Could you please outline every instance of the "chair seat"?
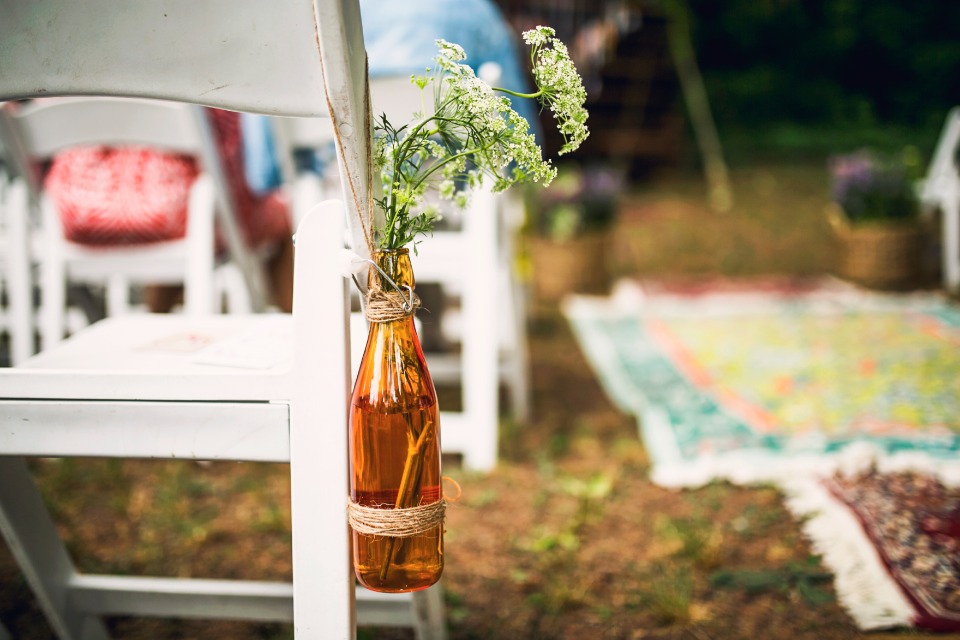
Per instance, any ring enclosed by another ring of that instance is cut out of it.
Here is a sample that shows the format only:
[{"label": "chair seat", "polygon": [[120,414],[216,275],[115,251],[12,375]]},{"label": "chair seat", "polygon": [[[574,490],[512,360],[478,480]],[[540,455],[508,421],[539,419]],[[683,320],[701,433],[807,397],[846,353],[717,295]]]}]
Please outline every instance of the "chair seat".
[{"label": "chair seat", "polygon": [[292,364],[292,317],[285,314],[199,317],[143,314],[113,318],[95,324],[52,349],[26,361],[22,366],[0,372],[0,382],[8,399],[0,401],[0,450],[10,455],[152,457],[289,462],[289,370]]},{"label": "chair seat", "polygon": [[265,314],[197,317],[159,314],[143,314],[109,318],[83,330],[61,344],[26,361],[3,383],[6,397],[106,400],[260,401],[289,400],[290,392],[282,379],[292,365],[293,320],[288,314]]}]

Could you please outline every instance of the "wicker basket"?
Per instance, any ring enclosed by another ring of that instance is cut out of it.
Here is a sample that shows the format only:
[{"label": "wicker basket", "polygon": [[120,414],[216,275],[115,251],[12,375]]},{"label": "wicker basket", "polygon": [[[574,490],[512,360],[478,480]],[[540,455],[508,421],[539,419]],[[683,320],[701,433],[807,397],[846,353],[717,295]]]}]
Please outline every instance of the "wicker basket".
[{"label": "wicker basket", "polygon": [[920,251],[923,238],[923,229],[919,224],[910,222],[874,222],[851,225],[841,213],[831,210],[828,214],[831,225],[841,244],[840,276],[869,288],[893,290],[910,288],[918,282],[920,271]]},{"label": "wicker basket", "polygon": [[605,232],[595,232],[575,237],[569,241],[558,242],[543,238],[531,238],[531,249],[534,272],[533,277],[535,294],[538,300],[548,302],[557,302],[565,295],[572,292],[581,293],[604,294],[610,289],[610,271],[606,261],[610,249],[609,234]]}]

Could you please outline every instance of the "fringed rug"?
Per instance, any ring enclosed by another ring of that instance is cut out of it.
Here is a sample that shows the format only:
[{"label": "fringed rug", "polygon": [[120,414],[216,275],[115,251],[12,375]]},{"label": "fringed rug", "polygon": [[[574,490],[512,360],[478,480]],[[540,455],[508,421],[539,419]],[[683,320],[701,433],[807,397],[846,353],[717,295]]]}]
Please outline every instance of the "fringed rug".
[{"label": "fringed rug", "polygon": [[784,484],[790,510],[805,518],[803,527],[826,564],[834,573],[837,596],[862,630],[911,625],[935,631],[960,631],[960,487],[951,487],[929,474],[908,471],[885,473],[870,469],[859,473],[839,474],[829,478],[796,480]]},{"label": "fringed rug", "polygon": [[607,298],[571,297],[563,309],[581,346],[611,398],[626,412],[635,413],[652,463],[652,480],[664,486],[697,486],[719,478],[741,483],[773,481],[785,490],[789,509],[804,520],[804,530],[833,573],[839,599],[862,630],[911,625],[932,629],[960,631],[960,308],[935,294],[890,295],[865,292],[831,279],[811,284],[770,280],[757,283],[711,283],[693,288],[624,282]]},{"label": "fringed rug", "polygon": [[695,486],[720,478],[742,483],[771,480],[784,488],[791,511],[804,519],[804,530],[833,573],[839,599],[862,630],[911,625],[937,630],[960,630],[960,309],[934,294],[888,295],[864,292],[830,279],[812,285],[778,281],[679,288],[623,282],[609,299],[574,297],[563,306],[578,340],[609,394],[623,410],[636,414],[652,463],[652,480],[666,486]]},{"label": "fringed rug", "polygon": [[840,464],[841,452],[850,445],[867,448],[899,468],[924,468],[950,475],[960,466],[960,309],[934,294],[894,295],[867,293],[832,280],[812,286],[765,282],[761,285],[712,287],[680,290],[624,281],[609,298],[573,297],[563,306],[580,344],[610,396],[624,410],[638,415],[643,440],[651,457],[653,481],[666,486],[697,486],[721,477],[736,482],[773,481],[811,472],[828,475]]}]

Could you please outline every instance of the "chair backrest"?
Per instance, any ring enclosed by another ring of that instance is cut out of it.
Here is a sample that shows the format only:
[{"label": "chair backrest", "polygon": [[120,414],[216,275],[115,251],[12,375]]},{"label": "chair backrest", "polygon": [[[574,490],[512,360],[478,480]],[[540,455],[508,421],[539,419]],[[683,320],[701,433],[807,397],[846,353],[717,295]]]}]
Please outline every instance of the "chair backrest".
[{"label": "chair backrest", "polygon": [[[317,149],[336,142],[336,134],[332,123],[329,119],[317,118],[284,117],[272,119],[272,134],[277,138],[277,154],[283,180],[287,185],[295,182],[295,168],[292,159],[293,151],[300,149]],[[408,123],[414,114],[423,109],[419,92],[407,76],[382,76],[369,79],[369,84],[373,119],[379,118],[381,113],[385,113],[390,121],[397,126]]]},{"label": "chair backrest", "polygon": [[927,204],[939,204],[944,195],[951,192],[950,186],[960,181],[960,106],[951,109],[946,118],[933,156],[926,175],[921,186],[921,201]]},{"label": "chair backrest", "polygon": [[211,139],[210,126],[200,107],[183,103],[138,99],[112,98],[67,98],[14,105],[0,111],[0,138],[8,148],[11,159],[20,174],[27,177],[36,194],[40,191],[33,170],[39,162],[48,160],[61,150],[80,145],[142,145],[201,158],[205,165],[218,164],[217,156],[204,141]]},{"label": "chair backrest", "polygon": [[[184,312],[204,315],[213,311],[214,234],[213,230],[214,200],[231,205],[230,194],[217,192],[230,187],[210,178],[226,176],[209,118],[201,106],[177,102],[129,98],[73,97],[10,103],[0,110],[0,138],[9,149],[12,164],[31,188],[34,201],[39,204],[42,245],[34,243],[33,258],[39,262],[44,303],[38,314],[42,349],[48,348],[63,338],[66,302],[64,295],[68,280],[105,283],[108,315],[127,313],[130,284],[175,281],[184,283]],[[185,238],[176,243],[154,243],[151,248],[120,245],[80,253],[67,248],[59,211],[51,198],[44,196],[38,169],[63,150],[85,145],[143,146],[197,158],[206,175],[191,185]],[[14,209],[11,216],[15,222],[25,221],[31,208],[25,203],[22,209]],[[220,215],[226,228],[237,219],[228,210]]]},{"label": "chair backrest", "polygon": [[[331,117],[336,126],[345,192],[349,194],[348,217],[355,238],[363,237],[355,222],[357,211],[366,211],[370,140],[366,91],[366,61],[358,0],[305,0],[274,3],[257,1],[209,0],[199,3],[183,0],[167,2],[92,0],[74,3],[57,0],[0,0],[0,101],[39,97],[88,95],[138,97],[180,101],[239,111],[290,116]],[[226,238],[232,249],[239,239]]]}]

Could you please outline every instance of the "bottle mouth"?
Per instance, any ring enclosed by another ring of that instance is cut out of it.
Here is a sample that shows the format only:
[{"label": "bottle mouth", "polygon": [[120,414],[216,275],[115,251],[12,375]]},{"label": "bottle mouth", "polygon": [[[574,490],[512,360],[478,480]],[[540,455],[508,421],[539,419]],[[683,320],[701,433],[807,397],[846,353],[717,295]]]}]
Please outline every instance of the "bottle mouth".
[{"label": "bottle mouth", "polygon": [[[380,251],[376,252],[373,262],[376,268],[371,268],[370,279],[371,287],[373,280],[379,280],[380,288],[387,290],[393,289],[403,294],[406,289],[412,290],[416,286],[411,261],[409,255],[409,249],[403,248]],[[412,299],[412,296],[403,296],[407,299]]]}]

